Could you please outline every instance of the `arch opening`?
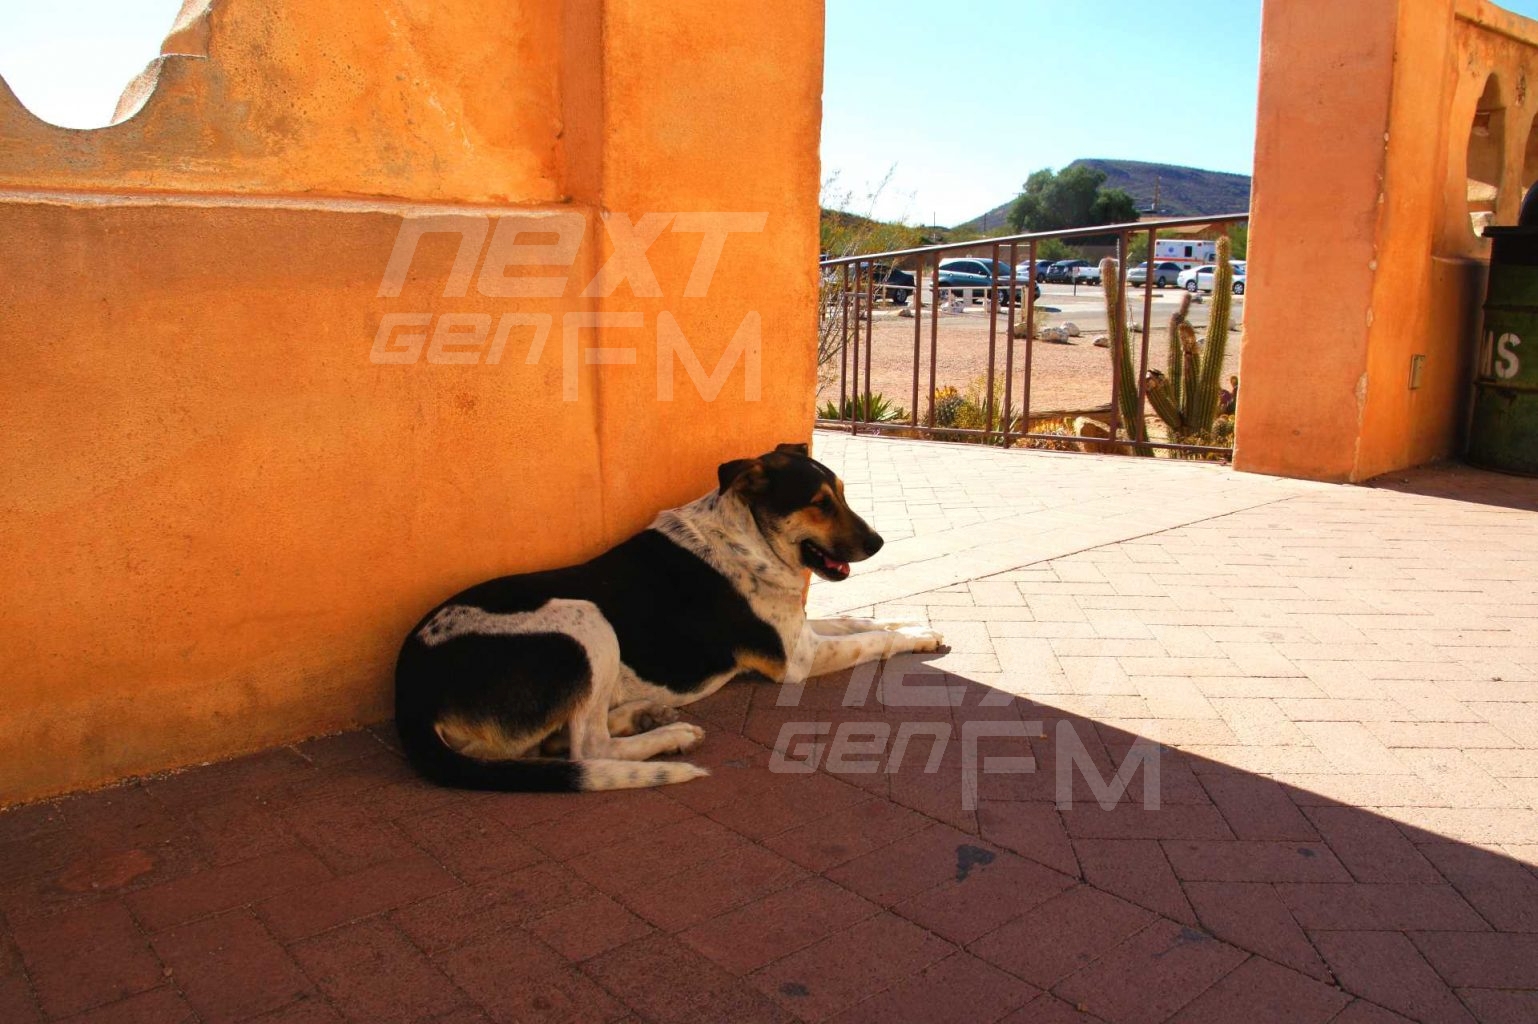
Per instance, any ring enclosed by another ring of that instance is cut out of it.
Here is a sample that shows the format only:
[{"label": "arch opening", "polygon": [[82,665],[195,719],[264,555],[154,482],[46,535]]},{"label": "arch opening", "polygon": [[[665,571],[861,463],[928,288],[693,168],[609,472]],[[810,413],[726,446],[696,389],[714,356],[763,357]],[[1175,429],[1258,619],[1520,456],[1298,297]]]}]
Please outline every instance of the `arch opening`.
[{"label": "arch opening", "polygon": [[116,122],[114,113],[125,90],[160,53],[168,31],[176,22],[182,0],[77,0],[73,3],[8,5],[0,17],[0,76],[19,102],[37,118],[55,126],[73,129],[99,129]]},{"label": "arch opening", "polygon": [[1470,229],[1476,237],[1482,237],[1483,229],[1494,219],[1503,183],[1506,108],[1497,74],[1492,73],[1487,79],[1469,126],[1467,147],[1466,200]]}]

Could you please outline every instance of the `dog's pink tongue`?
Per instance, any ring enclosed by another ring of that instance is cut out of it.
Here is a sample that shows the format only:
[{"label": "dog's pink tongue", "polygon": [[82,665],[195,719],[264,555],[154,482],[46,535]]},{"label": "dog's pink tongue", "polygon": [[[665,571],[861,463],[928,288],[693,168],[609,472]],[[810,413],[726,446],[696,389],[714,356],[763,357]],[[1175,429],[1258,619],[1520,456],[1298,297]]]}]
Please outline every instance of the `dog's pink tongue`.
[{"label": "dog's pink tongue", "polygon": [[832,572],[837,575],[844,576],[850,574],[850,566],[848,562],[836,561],[825,556],[824,559],[826,567]]}]

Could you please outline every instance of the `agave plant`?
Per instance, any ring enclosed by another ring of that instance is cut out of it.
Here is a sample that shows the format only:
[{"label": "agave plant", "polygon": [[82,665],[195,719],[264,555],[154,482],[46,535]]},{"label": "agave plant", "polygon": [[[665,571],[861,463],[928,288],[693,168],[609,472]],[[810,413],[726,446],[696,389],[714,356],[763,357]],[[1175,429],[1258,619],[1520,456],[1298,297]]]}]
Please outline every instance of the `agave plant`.
[{"label": "agave plant", "polygon": [[908,418],[906,411],[879,392],[862,395],[857,395],[844,400],[842,404],[829,400],[819,407],[817,414],[818,418],[829,420],[852,421],[876,423],[893,422]]}]

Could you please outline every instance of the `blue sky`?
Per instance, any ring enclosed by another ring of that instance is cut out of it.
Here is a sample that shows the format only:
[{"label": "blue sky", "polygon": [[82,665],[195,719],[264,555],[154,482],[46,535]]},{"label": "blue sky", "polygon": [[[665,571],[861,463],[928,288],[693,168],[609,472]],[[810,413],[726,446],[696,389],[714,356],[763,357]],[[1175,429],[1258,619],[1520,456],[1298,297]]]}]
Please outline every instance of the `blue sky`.
[{"label": "blue sky", "polygon": [[[828,0],[822,155],[825,179],[836,174],[834,191],[853,194],[857,213],[873,185],[893,172],[874,209],[882,217],[945,225],[968,219],[1015,195],[1029,172],[1090,156],[1152,160],[1248,174],[1252,158],[1260,18],[1260,0],[1224,0],[1196,4],[1200,18],[1177,13],[1184,4],[1119,0],[1092,4],[1047,0],[941,5],[892,0]],[[1151,94],[1157,101],[1153,110],[1140,102]]]},{"label": "blue sky", "polygon": [[[1253,158],[1261,0],[1225,0],[1180,4],[1158,0],[1004,0],[956,0],[948,4],[887,0],[828,0],[822,150],[825,196],[848,197],[850,210],[920,224],[952,225],[983,213],[1016,194],[1030,172],[1087,157],[1145,160],[1249,174]],[[1538,0],[1504,0],[1501,6],[1538,19]],[[892,175],[873,205],[868,198],[890,171]]]},{"label": "blue sky", "polygon": [[[1219,0],[1191,5],[1200,15],[1182,13],[1180,5],[1152,0],[954,0],[941,4],[909,0],[828,0],[822,162],[829,195],[847,196],[850,209],[914,223],[952,224],[974,216],[1011,197],[1031,171],[1090,156],[1161,161],[1248,174],[1253,152],[1260,0]],[[0,0],[0,72],[25,104],[45,119],[74,128],[104,125],[123,86],[157,53],[180,0]],[[1538,18],[1538,0],[1508,0],[1502,6]]]}]

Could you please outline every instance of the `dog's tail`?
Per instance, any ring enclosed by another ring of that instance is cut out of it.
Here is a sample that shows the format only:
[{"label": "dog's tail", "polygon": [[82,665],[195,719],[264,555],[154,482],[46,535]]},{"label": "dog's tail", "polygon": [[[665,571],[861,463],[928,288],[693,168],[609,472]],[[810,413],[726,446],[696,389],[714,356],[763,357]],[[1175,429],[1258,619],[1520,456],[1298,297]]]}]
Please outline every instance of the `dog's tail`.
[{"label": "dog's tail", "polygon": [[[493,761],[466,756],[446,745],[431,725],[414,716],[398,722],[403,749],[412,765],[429,780],[443,786],[472,790],[538,792],[571,792],[653,787],[684,782],[710,774],[697,766],[679,762],[639,762],[616,760],[575,761],[559,758],[531,758]],[[420,722],[415,726],[400,724],[404,721]]]}]

